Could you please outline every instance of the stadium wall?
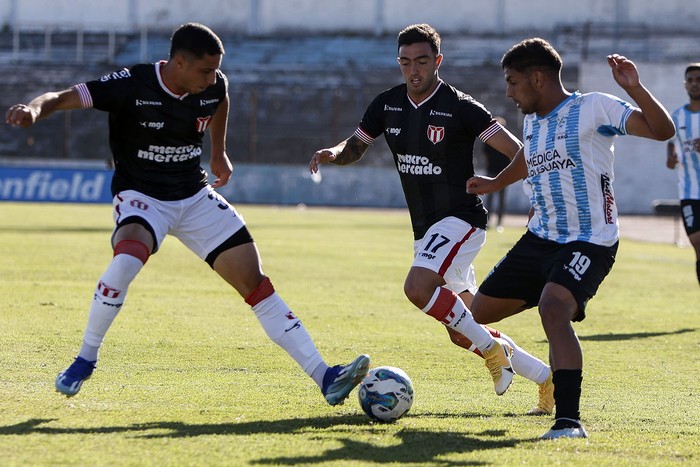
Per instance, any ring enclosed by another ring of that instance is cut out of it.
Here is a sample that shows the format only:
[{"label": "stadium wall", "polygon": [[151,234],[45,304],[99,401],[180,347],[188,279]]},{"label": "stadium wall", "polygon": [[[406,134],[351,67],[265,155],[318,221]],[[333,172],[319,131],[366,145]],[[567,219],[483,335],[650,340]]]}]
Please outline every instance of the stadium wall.
[{"label": "stadium wall", "polygon": [[[398,207],[403,204],[403,198],[389,154],[383,141],[378,141],[365,157],[353,167],[324,166],[322,182],[316,183],[308,176],[307,163],[314,150],[333,144],[351,134],[373,94],[388,85],[357,83],[347,94],[327,88],[299,85],[296,93],[290,92],[287,85],[279,84],[267,90],[267,103],[261,98],[256,112],[246,106],[245,94],[251,91],[240,84],[232,86],[233,108],[229,131],[229,154],[236,167],[232,181],[223,194],[235,202],[288,204],[318,204]],[[106,131],[106,115],[90,110],[58,114],[29,129],[15,129],[5,126],[0,134],[0,153],[18,161],[27,160],[75,159],[99,160],[104,166],[110,157]],[[617,138],[615,194],[622,214],[651,214],[653,199],[677,199],[676,173],[665,168],[665,143],[627,136]],[[470,71],[446,68],[443,74],[446,80],[463,89],[474,89],[473,94],[496,113],[507,116],[509,129],[519,136],[522,131],[522,117],[504,96],[502,81],[493,79],[499,72],[497,66]],[[6,94],[0,93],[0,100],[4,108],[16,100],[25,101],[41,90],[62,88],[76,81],[100,76],[101,70],[82,70],[79,75],[69,69],[54,69],[52,73],[42,73],[28,82],[25,75],[15,70],[4,79],[11,90]],[[682,86],[682,74],[686,63],[662,64],[639,62],[639,66],[643,81],[670,111],[686,102],[687,97]],[[579,89],[584,92],[597,90],[627,97],[614,82],[604,59],[582,63],[576,79],[566,85],[570,90]],[[508,189],[508,205],[511,212],[522,213],[527,211],[528,203],[519,185]],[[246,138],[247,119],[251,113],[261,114],[258,143]],[[274,120],[276,115],[292,116],[296,122],[264,123],[264,118]],[[392,68],[376,79],[388,83],[395,79],[398,72]],[[258,144],[259,160],[250,160],[249,146]],[[484,163],[476,149],[477,171],[481,171]],[[343,110],[333,114],[327,113],[333,106]]]}]

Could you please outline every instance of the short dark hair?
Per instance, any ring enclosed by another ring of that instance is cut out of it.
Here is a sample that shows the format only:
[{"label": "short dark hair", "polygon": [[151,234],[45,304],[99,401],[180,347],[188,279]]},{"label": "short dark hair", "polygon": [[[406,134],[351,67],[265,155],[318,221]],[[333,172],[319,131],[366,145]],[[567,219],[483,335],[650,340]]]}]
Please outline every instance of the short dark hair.
[{"label": "short dark hair", "polygon": [[428,43],[436,56],[440,54],[441,39],[439,34],[431,25],[423,23],[425,24],[414,24],[407,27],[400,31],[397,38],[397,50],[404,45],[410,45],[416,43]]},{"label": "short dark hair", "polygon": [[171,37],[170,58],[174,57],[175,54],[184,52],[193,55],[198,59],[202,58],[206,55],[215,55],[224,54],[224,48],[222,43],[218,36],[209,28],[199,23],[187,23],[177,28]]},{"label": "short dark hair", "polygon": [[694,63],[690,63],[686,68],[684,73],[684,77],[687,76],[688,73],[692,71],[700,70],[700,62],[696,62]]},{"label": "short dark hair", "polygon": [[506,52],[502,58],[501,63],[503,69],[509,68],[519,72],[522,72],[529,68],[535,68],[559,72],[561,71],[563,64],[561,57],[551,44],[545,40],[540,38],[531,38],[522,41],[512,47]]}]

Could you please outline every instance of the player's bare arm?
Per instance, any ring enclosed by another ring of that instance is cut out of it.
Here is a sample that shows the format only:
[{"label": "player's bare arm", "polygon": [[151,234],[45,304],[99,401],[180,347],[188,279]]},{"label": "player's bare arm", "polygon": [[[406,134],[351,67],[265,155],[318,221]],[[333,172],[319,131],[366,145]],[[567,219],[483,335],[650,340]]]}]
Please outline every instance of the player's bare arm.
[{"label": "player's bare arm", "polygon": [[512,160],[522,146],[522,143],[509,131],[502,126],[501,130],[492,135],[485,143],[507,156]]},{"label": "player's bare arm", "polygon": [[520,148],[511,162],[507,167],[494,178],[485,176],[474,176],[468,180],[466,188],[468,193],[482,195],[489,194],[501,190],[502,188],[525,178],[527,174],[527,168],[522,148]]},{"label": "player's bare arm", "polygon": [[348,165],[358,161],[363,157],[369,146],[358,138],[353,135],[343,141],[334,147],[319,150],[313,156],[310,162],[309,166],[311,173],[316,173],[320,165],[326,163],[332,163],[338,165]]},{"label": "player's bare arm", "polygon": [[661,141],[667,140],[675,135],[675,128],[669,113],[647,89],[641,83],[636,65],[630,60],[623,56],[615,54],[607,56],[608,63],[611,67],[614,79],[627,93],[640,109],[634,111],[627,122],[627,133],[633,135]]},{"label": "player's bare arm", "polygon": [[6,114],[6,123],[16,127],[18,126],[25,128],[31,126],[38,120],[46,117],[58,110],[65,110],[78,109],[82,107],[78,92],[73,87],[59,92],[49,92],[41,95],[35,98],[28,104],[16,104],[9,108]]},{"label": "player's bare arm", "polygon": [[666,166],[670,169],[674,169],[678,163],[678,157],[675,150],[675,146],[673,142],[668,142],[667,147],[667,155]]},{"label": "player's bare arm", "polygon": [[221,102],[212,118],[209,128],[210,138],[212,146],[210,166],[212,174],[217,177],[212,183],[212,187],[217,188],[227,184],[232,174],[232,165],[226,153],[226,132],[230,103],[228,96]]}]

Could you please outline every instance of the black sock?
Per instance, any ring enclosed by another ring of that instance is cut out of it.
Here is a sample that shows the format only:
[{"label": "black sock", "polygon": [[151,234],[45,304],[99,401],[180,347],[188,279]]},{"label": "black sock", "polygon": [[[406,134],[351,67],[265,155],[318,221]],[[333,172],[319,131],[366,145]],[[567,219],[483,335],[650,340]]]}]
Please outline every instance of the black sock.
[{"label": "black sock", "polygon": [[553,375],[554,391],[556,410],[555,419],[564,418],[575,420],[580,420],[579,405],[581,392],[582,374],[582,370],[556,370]]}]

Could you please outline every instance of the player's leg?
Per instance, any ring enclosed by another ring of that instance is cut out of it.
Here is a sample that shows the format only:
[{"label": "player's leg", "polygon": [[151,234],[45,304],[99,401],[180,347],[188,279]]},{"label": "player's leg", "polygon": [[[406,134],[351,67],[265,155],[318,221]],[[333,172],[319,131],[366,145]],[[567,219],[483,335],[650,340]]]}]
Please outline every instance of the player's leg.
[{"label": "player's leg", "polygon": [[696,258],[696,273],[699,285],[700,283],[700,230],[690,235],[689,236],[689,240],[691,244],[694,249]]},{"label": "player's leg", "polygon": [[[539,251],[530,245],[527,238],[523,236],[486,278],[473,298],[471,308],[475,320],[482,325],[500,321],[537,304],[540,292],[544,285],[544,278],[533,272],[536,268],[536,262],[540,255]],[[508,342],[514,350],[511,360],[514,370],[519,374],[537,383],[539,399],[537,406],[527,413],[535,415],[548,414],[552,412],[554,405],[553,390],[551,370],[545,362],[536,358],[517,345],[509,336],[501,333],[500,337]],[[493,329],[494,334],[499,332]]]},{"label": "player's leg", "polygon": [[[370,361],[368,355],[361,355],[348,365],[327,366],[301,321],[276,292],[269,278],[264,275],[258,250],[240,215],[222,198],[213,192],[199,202],[202,215],[198,217],[199,226],[189,225],[187,231],[180,229],[175,234],[191,249],[208,262],[211,267],[244,298],[251,307],[269,338],[287,352],[320,387],[328,403],[332,405],[341,404],[353,388],[358,385],[369,369]],[[209,245],[204,250],[201,245]]]},{"label": "player's leg", "polygon": [[[519,375],[534,382],[542,387],[547,386],[547,382],[551,380],[551,371],[549,365],[532,355],[520,346],[509,336],[501,331],[488,326],[483,325],[491,334],[495,338],[499,338],[505,340],[513,349],[513,354],[511,360],[514,371]],[[449,328],[447,328],[451,341],[456,345],[474,353],[482,358],[483,356],[480,351],[464,336]],[[551,407],[547,409],[550,405],[546,400],[539,402],[543,405],[542,410],[537,411],[537,414],[551,413],[553,406],[553,395],[551,395]],[[472,306],[473,296],[470,292],[462,292],[460,296],[468,308]]]},{"label": "player's leg", "polygon": [[[536,383],[538,386],[538,404],[527,412],[528,415],[548,415],[552,414],[554,406],[552,375],[551,369],[546,363],[532,355],[524,349],[516,344],[514,340],[507,335],[496,329],[484,326],[491,334],[495,338],[499,338],[507,342],[514,349],[511,358],[512,367],[516,374]],[[483,358],[483,355],[469,339],[450,328],[446,327],[448,333],[452,342],[456,345],[465,349]]]},{"label": "player's leg", "polygon": [[148,259],[155,246],[160,241],[155,238],[157,231],[161,240],[165,234],[164,218],[159,212],[159,202],[140,196],[134,191],[115,197],[115,220],[117,224],[112,238],[113,252],[112,260],[100,278],[94,292],[82,345],[78,356],[71,366],[59,373],[54,384],[58,391],[70,397],[78,393],[84,381],[90,377],[96,365],[99,350],[107,332],[125,302],[128,288]]},{"label": "player's leg", "polygon": [[289,354],[299,365],[319,386],[329,404],[333,405],[342,404],[352,389],[359,384],[369,369],[369,356],[362,355],[349,364],[330,367],[325,363],[314,343],[301,321],[276,292],[269,278],[262,273],[258,252],[253,242],[236,246],[221,252],[213,263],[214,270],[240,293],[252,309],[269,338]]},{"label": "player's leg", "polygon": [[571,322],[585,319],[585,310],[588,300],[595,295],[599,286],[610,271],[614,262],[617,246],[605,247],[583,242],[573,242],[555,249],[545,260],[548,264],[549,278],[542,292],[539,305],[540,318],[550,346],[550,358],[553,371],[554,394],[556,405],[555,423],[549,431],[541,437],[545,439],[586,437],[588,436],[580,420],[580,405],[583,358],[580,344]]},{"label": "player's leg", "polygon": [[[409,300],[417,307],[446,326],[469,339],[484,356],[486,365],[492,376],[497,394],[502,395],[511,384],[514,373],[511,367],[510,358],[512,350],[508,344],[493,338],[489,332],[473,320],[470,311],[458,294],[446,286],[445,274],[457,274],[464,283],[460,290],[475,290],[476,286],[472,262],[485,242],[485,232],[457,218],[449,217],[433,225],[422,239],[417,241],[414,246],[415,252],[414,261],[404,284],[404,291]],[[457,257],[457,263],[469,265],[466,271],[454,272],[453,263]]]},{"label": "player's leg", "polygon": [[551,362],[553,369],[554,396],[556,405],[555,423],[549,431],[542,436],[546,439],[565,437],[588,437],[581,423],[579,410],[582,376],[582,363],[583,359],[580,344],[572,326],[571,321],[578,312],[578,306],[571,292],[561,285],[549,282],[545,287],[539,307],[540,315],[545,333],[549,341]]},{"label": "player's leg", "polygon": [[683,218],[685,231],[695,252],[696,262],[696,273],[699,284],[700,282],[700,200],[695,200],[685,199],[681,201],[681,210]]}]

